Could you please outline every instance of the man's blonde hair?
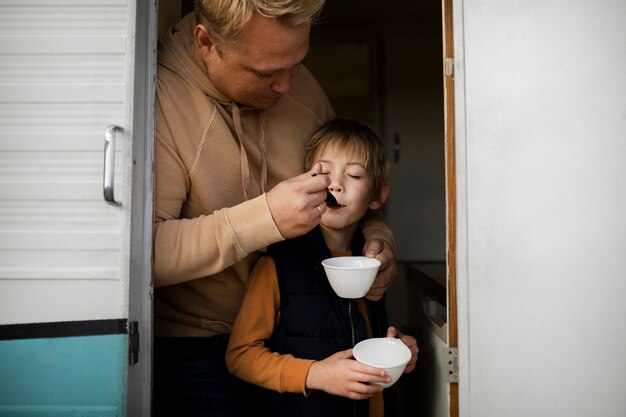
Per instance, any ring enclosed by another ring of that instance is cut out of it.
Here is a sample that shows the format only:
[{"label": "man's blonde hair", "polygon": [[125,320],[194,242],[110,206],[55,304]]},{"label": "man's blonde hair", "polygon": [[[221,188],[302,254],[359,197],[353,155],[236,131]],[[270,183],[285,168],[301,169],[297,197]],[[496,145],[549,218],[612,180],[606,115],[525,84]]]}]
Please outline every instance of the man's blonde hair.
[{"label": "man's blonde hair", "polygon": [[196,23],[206,25],[221,41],[231,44],[236,44],[243,28],[255,12],[264,17],[274,19],[286,26],[294,27],[303,24],[311,24],[315,22],[322,10],[325,0],[194,0],[195,8]]}]

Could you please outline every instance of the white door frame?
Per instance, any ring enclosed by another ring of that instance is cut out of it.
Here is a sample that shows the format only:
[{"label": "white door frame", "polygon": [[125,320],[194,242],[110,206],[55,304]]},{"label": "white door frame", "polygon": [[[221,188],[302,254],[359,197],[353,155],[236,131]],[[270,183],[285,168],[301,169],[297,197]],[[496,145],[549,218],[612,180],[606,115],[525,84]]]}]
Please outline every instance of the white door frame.
[{"label": "white door frame", "polygon": [[153,178],[152,165],[154,157],[154,113],[157,35],[157,6],[155,1],[138,1],[136,7],[135,72],[134,76],[133,153],[136,162],[133,166],[131,229],[132,233],[130,255],[129,323],[137,323],[138,335],[128,338],[138,344],[138,355],[134,364],[132,359],[128,369],[127,416],[149,416],[151,412],[152,370],[152,244],[153,218]]}]

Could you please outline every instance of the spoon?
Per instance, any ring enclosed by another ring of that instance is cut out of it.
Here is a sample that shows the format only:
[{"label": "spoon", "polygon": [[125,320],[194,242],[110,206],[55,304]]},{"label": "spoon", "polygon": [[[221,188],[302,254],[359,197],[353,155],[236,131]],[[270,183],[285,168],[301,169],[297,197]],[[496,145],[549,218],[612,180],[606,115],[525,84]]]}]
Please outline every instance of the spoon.
[{"label": "spoon", "polygon": [[340,205],[337,201],[333,194],[327,189],[327,197],[325,201],[328,206],[331,207],[339,207]]},{"label": "spoon", "polygon": [[[337,201],[333,194],[332,194],[328,188],[327,189],[327,196],[325,201],[328,206],[331,207],[339,207],[340,205]],[[318,174],[314,172],[310,174],[312,175],[310,176],[315,176]]]}]

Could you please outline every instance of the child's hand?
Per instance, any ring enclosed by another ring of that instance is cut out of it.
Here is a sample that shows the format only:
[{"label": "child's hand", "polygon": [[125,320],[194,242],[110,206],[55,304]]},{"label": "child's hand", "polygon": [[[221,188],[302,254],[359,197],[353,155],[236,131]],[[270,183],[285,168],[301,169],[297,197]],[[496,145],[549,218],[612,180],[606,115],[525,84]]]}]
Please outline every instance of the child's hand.
[{"label": "child's hand", "polygon": [[389,383],[390,379],[383,370],[362,364],[357,361],[352,359],[352,349],[337,352],[337,353],[323,360],[314,362],[310,368],[306,380],[306,387],[312,389],[317,389],[322,390],[330,394],[337,395],[356,400],[360,400],[370,398],[373,393],[382,391],[383,387],[380,385],[368,385],[368,383],[374,382]]},{"label": "child's hand", "polygon": [[418,352],[419,350],[415,338],[409,335],[405,335],[399,330],[393,326],[389,326],[387,333],[387,337],[391,337],[398,338],[410,349],[412,356],[405,369],[404,373],[409,373],[415,368],[417,360]]}]

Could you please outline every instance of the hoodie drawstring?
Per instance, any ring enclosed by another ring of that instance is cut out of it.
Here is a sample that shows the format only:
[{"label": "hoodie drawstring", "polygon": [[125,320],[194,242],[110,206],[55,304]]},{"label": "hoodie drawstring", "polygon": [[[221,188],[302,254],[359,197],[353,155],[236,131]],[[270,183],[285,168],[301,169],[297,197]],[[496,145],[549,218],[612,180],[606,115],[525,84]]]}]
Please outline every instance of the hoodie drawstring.
[{"label": "hoodie drawstring", "polygon": [[265,126],[265,112],[261,110],[260,112],[259,121],[261,133],[260,144],[259,142],[262,159],[261,185],[261,192],[265,193],[267,185],[267,158],[266,149]]},{"label": "hoodie drawstring", "polygon": [[242,137],[240,112],[238,106],[234,103],[232,103],[231,107],[234,126],[236,133],[236,139],[238,140],[240,152],[240,163],[243,186],[244,196],[245,199],[248,200],[248,192],[250,180],[249,169],[249,164]]}]

